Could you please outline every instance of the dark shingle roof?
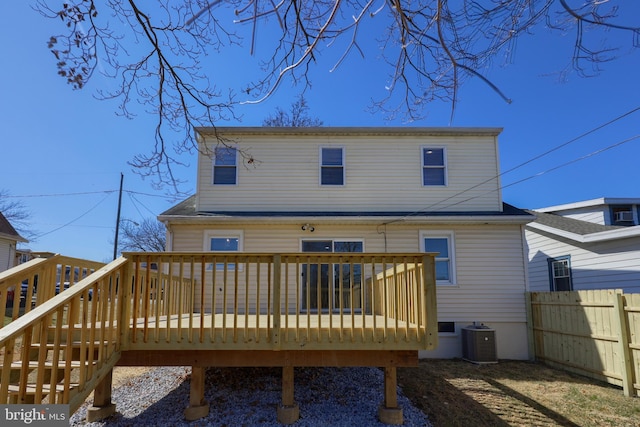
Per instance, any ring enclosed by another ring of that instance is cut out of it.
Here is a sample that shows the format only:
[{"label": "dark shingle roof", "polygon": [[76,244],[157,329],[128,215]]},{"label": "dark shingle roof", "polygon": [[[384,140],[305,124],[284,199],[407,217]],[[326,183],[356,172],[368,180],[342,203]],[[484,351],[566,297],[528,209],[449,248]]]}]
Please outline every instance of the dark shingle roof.
[{"label": "dark shingle roof", "polygon": [[580,235],[585,235],[602,232],[620,229],[628,227],[619,226],[603,225],[590,222],[564,217],[559,215],[534,211],[528,211],[537,217],[534,222],[546,226]]},{"label": "dark shingle roof", "polygon": [[528,212],[503,202],[503,211],[476,211],[472,212],[446,211],[407,212],[389,211],[335,211],[331,212],[323,211],[196,211],[195,204],[195,194],[164,212],[159,216],[208,216],[213,217],[217,216],[250,217],[278,217],[282,218],[291,217],[386,217],[390,216],[401,217],[433,217],[456,216],[462,217],[475,216],[518,216],[527,217],[532,215]]},{"label": "dark shingle roof", "polygon": [[11,237],[13,237],[18,241],[26,242],[26,239],[19,235],[18,233],[2,213],[0,211],[0,234]]}]

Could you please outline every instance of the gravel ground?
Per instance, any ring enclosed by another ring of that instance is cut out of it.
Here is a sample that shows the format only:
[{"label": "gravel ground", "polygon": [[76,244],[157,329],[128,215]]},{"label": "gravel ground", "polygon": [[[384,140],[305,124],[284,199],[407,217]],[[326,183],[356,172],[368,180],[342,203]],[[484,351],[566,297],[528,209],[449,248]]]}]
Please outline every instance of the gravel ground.
[{"label": "gravel ground", "polygon": [[[116,406],[117,414],[98,423],[84,423],[88,403],[82,406],[70,419],[71,425],[106,426],[277,426],[276,408],[281,399],[281,368],[208,368],[206,375],[205,399],[211,404],[209,416],[193,422],[185,422],[182,411],[188,406],[190,368],[180,367],[161,367],[134,378],[114,389],[112,399]],[[384,426],[377,419],[377,409],[383,398],[383,372],[376,368],[295,368],[295,399],[300,407],[300,419],[293,426]],[[430,426],[426,416],[412,405],[399,389],[398,402],[403,409],[405,426]]]}]

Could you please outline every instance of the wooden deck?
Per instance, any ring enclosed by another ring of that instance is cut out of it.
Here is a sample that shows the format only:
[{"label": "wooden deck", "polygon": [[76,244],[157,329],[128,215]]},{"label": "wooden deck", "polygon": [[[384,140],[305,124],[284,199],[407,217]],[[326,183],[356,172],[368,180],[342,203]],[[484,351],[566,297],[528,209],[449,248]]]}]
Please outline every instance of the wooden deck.
[{"label": "wooden deck", "polygon": [[[192,365],[190,406],[185,410],[185,417],[191,421],[205,416],[210,409],[204,400],[204,373],[207,366],[279,366],[283,368],[282,404],[278,409],[278,419],[284,423],[296,422],[299,412],[293,398],[294,366],[379,366],[385,369],[384,398],[378,416],[385,423],[402,423],[402,416],[396,398],[396,366],[417,366],[419,350],[436,348],[437,342],[437,324],[434,261],[433,254],[299,253],[289,254],[211,253],[129,253],[102,268],[54,297],[53,267],[40,260],[13,273],[0,273],[0,295],[5,295],[9,286],[16,286],[37,276],[38,290],[29,288],[27,298],[36,294],[34,307],[0,330],[0,403],[68,403],[74,412],[90,393],[94,391],[94,405],[88,413],[88,421],[96,421],[116,411],[111,399],[111,371],[115,364],[133,366]],[[87,271],[96,264],[66,266],[69,271]]]}]

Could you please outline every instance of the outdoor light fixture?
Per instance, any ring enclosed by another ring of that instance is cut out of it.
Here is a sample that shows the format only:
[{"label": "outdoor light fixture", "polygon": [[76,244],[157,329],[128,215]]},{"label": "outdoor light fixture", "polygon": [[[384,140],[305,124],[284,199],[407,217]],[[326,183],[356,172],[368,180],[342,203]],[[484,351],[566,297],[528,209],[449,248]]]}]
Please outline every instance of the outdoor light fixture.
[{"label": "outdoor light fixture", "polygon": [[314,226],[311,225],[307,223],[307,224],[302,225],[301,229],[304,231],[314,232],[315,230]]}]

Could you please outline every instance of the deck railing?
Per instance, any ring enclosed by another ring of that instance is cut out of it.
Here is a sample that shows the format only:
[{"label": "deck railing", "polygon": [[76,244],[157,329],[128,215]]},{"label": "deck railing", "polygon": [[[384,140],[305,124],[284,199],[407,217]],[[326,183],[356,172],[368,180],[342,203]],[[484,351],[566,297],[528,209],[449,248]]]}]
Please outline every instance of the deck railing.
[{"label": "deck railing", "polygon": [[124,253],[132,262],[132,286],[124,292],[132,292],[126,309],[131,323],[126,349],[172,349],[176,348],[209,349],[375,349],[428,349],[436,346],[437,328],[433,254],[301,253],[287,254],[237,253],[208,253]]},{"label": "deck railing", "polygon": [[26,297],[34,302],[25,306],[26,314],[15,318],[0,330],[0,404],[25,403],[70,404],[73,413],[102,379],[107,376],[125,350],[409,350],[430,349],[436,347],[437,331],[434,259],[432,254],[301,253],[291,254],[209,253],[129,253],[80,280],[71,277],[69,287],[55,295],[55,285],[66,282],[65,272],[92,270],[99,265],[63,257],[53,261],[37,260],[0,277],[1,291],[38,276],[33,290],[26,289]]},{"label": "deck railing", "polygon": [[36,258],[9,270],[0,273],[0,317],[5,324],[16,319],[51,298],[62,290],[67,289],[105,265],[101,263],[59,255],[54,255],[47,258]]},{"label": "deck railing", "polygon": [[[80,406],[102,378],[108,374],[118,359],[123,332],[121,315],[123,311],[121,305],[124,300],[119,295],[129,262],[122,258],[98,270],[47,300],[44,295],[53,294],[56,275],[54,270],[39,270],[36,306],[0,329],[0,404],[13,403],[23,403],[70,404],[72,412]],[[38,261],[25,269],[41,265],[46,261]],[[71,271],[81,263],[71,264]],[[64,280],[64,269],[59,281]]]}]

